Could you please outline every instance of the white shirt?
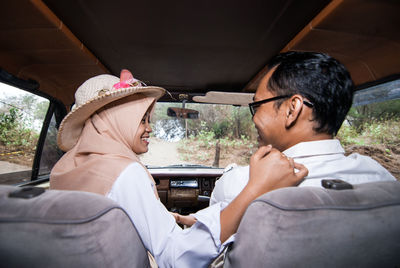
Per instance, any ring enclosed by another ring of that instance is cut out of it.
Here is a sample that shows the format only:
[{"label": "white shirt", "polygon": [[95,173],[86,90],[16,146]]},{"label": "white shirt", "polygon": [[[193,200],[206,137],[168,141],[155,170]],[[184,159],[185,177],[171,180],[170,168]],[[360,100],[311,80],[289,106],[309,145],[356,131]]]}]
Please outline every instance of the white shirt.
[{"label": "white shirt", "polygon": [[191,228],[183,229],[177,225],[174,218],[155,195],[152,184],[145,169],[139,163],[132,163],[123,171],[114,183],[107,197],[113,200],[126,210],[133,222],[146,248],[153,254],[159,267],[207,267],[212,260],[216,257],[227,243],[231,242],[233,238],[229,239],[222,245],[220,241],[220,212],[224,206],[220,203],[214,205],[200,211],[192,215],[196,217],[197,221]]},{"label": "white shirt", "polygon": [[[321,179],[339,179],[354,184],[364,183],[378,181],[396,180],[390,173],[377,162],[369,157],[355,153],[345,157],[345,152],[339,141],[335,139],[328,140],[324,140],[308,142],[303,142],[295,145],[283,152],[287,156],[293,158],[295,162],[305,165],[309,172],[308,176],[305,179],[299,186],[312,186],[321,187]],[[216,183],[210,201],[211,205],[221,201],[230,202],[240,193],[247,183],[249,179],[249,166],[234,168],[223,175]]]}]

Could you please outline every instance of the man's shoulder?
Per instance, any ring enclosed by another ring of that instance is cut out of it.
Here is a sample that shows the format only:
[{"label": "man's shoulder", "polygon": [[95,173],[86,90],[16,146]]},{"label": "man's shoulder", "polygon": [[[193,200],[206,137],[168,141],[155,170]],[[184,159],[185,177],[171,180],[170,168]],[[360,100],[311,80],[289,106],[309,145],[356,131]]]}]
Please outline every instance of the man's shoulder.
[{"label": "man's shoulder", "polygon": [[249,166],[239,166],[235,165],[226,170],[220,178],[216,181],[216,186],[214,187],[218,188],[220,187],[227,188],[234,187],[238,185],[247,184],[247,183],[249,179]]},{"label": "man's shoulder", "polygon": [[379,168],[383,168],[383,166],[377,161],[371,157],[369,156],[357,153],[352,153],[346,156],[347,161],[348,160],[351,160],[363,163],[367,163],[370,164],[364,167],[366,168],[372,168],[370,169]]},{"label": "man's shoulder", "polygon": [[225,168],[222,178],[228,177],[231,178],[237,177],[242,178],[242,177],[247,175],[248,178],[249,172],[249,166],[239,166],[235,164],[233,165],[228,165],[227,168]]},{"label": "man's shoulder", "polygon": [[238,166],[235,164],[228,168],[220,178],[216,181],[215,186],[212,193],[211,198],[210,204],[214,204],[218,202],[230,202],[240,193],[247,183],[249,179],[249,166]]},{"label": "man's shoulder", "polygon": [[376,160],[369,156],[360,154],[358,153],[353,153],[349,155],[348,154],[347,159],[352,159],[360,163],[365,169],[369,169],[372,172],[378,172],[382,174],[390,174],[390,176],[392,176],[389,171]]}]

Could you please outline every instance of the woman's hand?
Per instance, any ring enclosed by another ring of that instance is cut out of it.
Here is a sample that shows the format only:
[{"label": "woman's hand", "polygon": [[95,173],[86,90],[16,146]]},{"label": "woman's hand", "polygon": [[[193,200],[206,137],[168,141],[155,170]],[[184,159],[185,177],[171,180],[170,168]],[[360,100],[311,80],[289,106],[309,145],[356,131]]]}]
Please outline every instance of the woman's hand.
[{"label": "woman's hand", "polygon": [[[250,164],[250,178],[248,183],[238,196],[223,210],[221,212],[220,217],[221,229],[220,238],[221,242],[226,241],[230,236],[236,232],[242,217],[247,207],[254,199],[267,192],[283,187],[296,185],[308,174],[308,170],[301,164],[294,163],[293,159],[287,157],[277,150],[268,145],[259,148],[255,154],[251,157]],[[295,172],[295,168],[300,171]]]},{"label": "woman's hand", "polygon": [[[280,188],[298,185],[308,173],[307,168],[303,165],[294,162],[292,158],[289,158],[279,151],[270,145],[260,147],[250,160],[250,178],[247,187],[249,187],[254,194],[258,196],[270,191]],[[299,172],[294,172],[296,168]]]},{"label": "woman's hand", "polygon": [[195,217],[188,215],[186,216],[178,214],[179,213],[169,212],[174,216],[176,223],[185,225],[189,227],[191,227],[197,221]]}]

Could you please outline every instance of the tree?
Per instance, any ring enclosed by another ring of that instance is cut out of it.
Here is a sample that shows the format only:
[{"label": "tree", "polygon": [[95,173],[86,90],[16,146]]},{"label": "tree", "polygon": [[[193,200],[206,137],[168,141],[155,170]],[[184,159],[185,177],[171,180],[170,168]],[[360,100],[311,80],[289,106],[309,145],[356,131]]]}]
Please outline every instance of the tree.
[{"label": "tree", "polygon": [[16,96],[14,95],[3,96],[1,101],[0,124],[0,142],[7,146],[17,146],[30,147],[35,146],[38,135],[38,127],[42,127],[41,126],[49,105],[49,101],[27,92]]},{"label": "tree", "polygon": [[390,119],[400,118],[400,99],[378,103],[374,103],[362,106],[352,107],[349,112],[347,117],[347,121],[354,127],[358,133],[361,133],[366,125],[366,123],[375,122],[381,122]]}]

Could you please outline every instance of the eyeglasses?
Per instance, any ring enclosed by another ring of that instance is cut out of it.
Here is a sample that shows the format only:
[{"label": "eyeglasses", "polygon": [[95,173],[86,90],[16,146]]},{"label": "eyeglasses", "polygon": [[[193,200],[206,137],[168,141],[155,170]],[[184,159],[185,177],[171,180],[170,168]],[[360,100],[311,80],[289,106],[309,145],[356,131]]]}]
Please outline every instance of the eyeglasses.
[{"label": "eyeglasses", "polygon": [[[257,110],[262,104],[281,99],[291,97],[291,95],[280,95],[282,96],[277,96],[254,102],[248,104],[252,115],[253,117],[257,111]],[[303,100],[303,103],[307,106],[311,108],[314,106],[312,103],[306,100]]]}]

